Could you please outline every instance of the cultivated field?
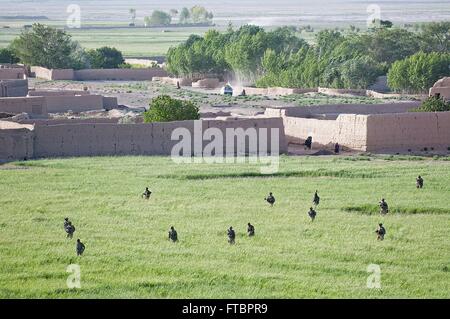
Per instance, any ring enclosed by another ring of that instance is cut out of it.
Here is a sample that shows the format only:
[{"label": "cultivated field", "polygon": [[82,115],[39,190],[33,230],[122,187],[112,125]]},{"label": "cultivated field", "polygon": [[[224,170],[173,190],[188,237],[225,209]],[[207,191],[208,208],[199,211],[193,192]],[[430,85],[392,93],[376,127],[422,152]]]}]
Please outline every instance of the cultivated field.
[{"label": "cultivated field", "polygon": [[[116,26],[96,28],[96,27],[80,29],[67,29],[66,31],[73,36],[73,39],[79,42],[84,48],[91,49],[106,46],[114,47],[123,52],[124,56],[141,57],[145,57],[165,55],[170,47],[178,44],[186,40],[192,34],[203,35],[209,28],[205,27],[199,28],[192,27],[176,28],[130,28],[125,26],[119,27]],[[14,24],[13,26],[7,29],[0,29],[0,47],[7,47],[23,30],[22,26]],[[51,21],[39,21],[42,23],[56,26],[60,28],[65,27],[63,22],[56,23]],[[0,22],[0,27],[3,25],[11,25],[10,22]],[[27,24],[24,20],[22,23]],[[17,24],[17,21],[12,22]]]},{"label": "cultivated field", "polygon": [[[177,165],[165,157],[114,157],[42,160],[0,165],[0,298],[24,297],[75,298],[83,297],[220,298],[236,297],[253,298],[359,297],[366,298],[416,297],[450,298],[450,245],[448,228],[450,223],[450,158],[384,157],[356,156],[352,157],[281,157],[280,174],[270,177],[259,176],[259,166],[248,164],[199,164]],[[68,264],[80,264],[82,289],[69,290],[66,285]],[[368,264],[378,264],[381,268],[381,289],[367,289]],[[307,215],[313,193],[317,188],[321,197],[316,221],[312,224]],[[70,217],[77,229],[73,240],[65,239],[63,217]],[[384,196],[392,209],[392,214],[383,217],[378,214],[377,203]],[[383,222],[387,229],[386,241],[378,242],[374,232],[379,222]],[[172,224],[178,230],[180,242],[173,244],[167,240],[167,231]],[[231,224],[237,231],[236,246],[227,244],[226,230]],[[80,238],[86,245],[85,255],[77,258],[75,252],[75,238]],[[256,226],[256,238],[247,238],[245,234],[247,221]],[[272,209],[263,199],[271,190],[278,200]],[[420,174],[425,178],[425,189],[415,189],[415,177]],[[148,202],[139,197],[147,185],[154,193]]]}]

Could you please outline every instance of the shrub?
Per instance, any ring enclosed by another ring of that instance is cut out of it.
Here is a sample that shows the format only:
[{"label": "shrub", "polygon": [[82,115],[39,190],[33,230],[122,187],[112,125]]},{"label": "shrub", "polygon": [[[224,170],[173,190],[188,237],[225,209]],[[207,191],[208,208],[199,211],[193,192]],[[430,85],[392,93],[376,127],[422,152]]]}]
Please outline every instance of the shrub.
[{"label": "shrub", "polygon": [[19,60],[16,56],[13,50],[9,48],[3,48],[1,49],[0,50],[0,63],[12,63],[10,64],[18,63],[19,61]]},{"label": "shrub", "polygon": [[91,68],[100,69],[113,69],[118,68],[123,65],[125,61],[123,57],[122,52],[114,48],[108,47],[102,47],[97,49],[92,50],[88,50],[87,52],[91,66]]},{"label": "shrub", "polygon": [[411,110],[413,112],[441,112],[450,111],[450,103],[446,102],[442,99],[438,97],[430,97],[424,101],[420,106],[416,108]]},{"label": "shrub", "polygon": [[144,114],[144,123],[159,122],[168,122],[172,121],[193,120],[197,120],[200,118],[199,109],[195,104],[190,101],[174,99],[169,96],[165,95],[161,95],[153,99],[150,103],[150,108]]}]

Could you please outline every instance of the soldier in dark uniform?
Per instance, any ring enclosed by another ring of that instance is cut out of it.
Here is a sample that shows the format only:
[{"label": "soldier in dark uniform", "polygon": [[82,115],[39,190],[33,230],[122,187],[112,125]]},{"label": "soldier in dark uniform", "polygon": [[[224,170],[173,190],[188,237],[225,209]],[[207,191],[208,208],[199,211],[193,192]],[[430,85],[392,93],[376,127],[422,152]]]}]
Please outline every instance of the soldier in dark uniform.
[{"label": "soldier in dark uniform", "polygon": [[171,225],[170,230],[168,234],[169,236],[169,240],[171,240],[173,242],[177,242],[178,238],[177,237],[177,233],[173,226],[172,227]]},{"label": "soldier in dark uniform", "polygon": [[337,142],[334,147],[334,150],[335,154],[339,154],[340,150],[340,146]]},{"label": "soldier in dark uniform", "polygon": [[310,136],[308,136],[304,143],[305,147],[310,150],[312,147],[312,137]]},{"label": "soldier in dark uniform", "polygon": [[389,211],[388,205],[384,198],[380,201],[379,205],[380,207],[380,213],[383,214],[387,214]]},{"label": "soldier in dark uniform", "polygon": [[384,237],[386,233],[386,229],[382,226],[384,225],[380,223],[378,229],[374,232],[377,233],[377,240],[384,240]]},{"label": "soldier in dark uniform", "polygon": [[255,230],[254,226],[250,223],[248,223],[247,232],[249,237],[251,237],[255,235]]},{"label": "soldier in dark uniform", "polygon": [[235,244],[235,232],[231,226],[230,227],[227,231],[228,241],[231,244]]},{"label": "soldier in dark uniform", "polygon": [[148,199],[150,198],[150,196],[152,193],[148,188],[147,186],[143,194],[142,195],[143,198]]},{"label": "soldier in dark uniform", "polygon": [[320,202],[320,198],[318,194],[318,192],[316,189],[313,199],[313,202],[314,206],[318,207],[316,206],[318,206]]},{"label": "soldier in dark uniform", "polygon": [[310,217],[312,222],[313,222],[317,214],[317,213],[311,206],[310,209],[308,213],[309,217]]},{"label": "soldier in dark uniform", "polygon": [[65,230],[67,234],[67,238],[73,239],[71,238],[73,238],[73,234],[75,231],[75,226],[69,221],[67,221],[67,225],[65,222],[66,227],[65,225]]},{"label": "soldier in dark uniform", "polygon": [[69,218],[65,217],[67,218],[64,218],[64,228],[65,230],[68,225],[70,221],[69,222]]},{"label": "soldier in dark uniform", "polygon": [[268,197],[264,199],[272,206],[273,206],[275,202],[275,198],[272,193],[273,192],[270,192]]},{"label": "soldier in dark uniform", "polygon": [[419,175],[416,179],[416,187],[421,189],[422,188],[423,188],[424,181],[422,177]]},{"label": "soldier in dark uniform", "polygon": [[85,245],[79,240],[81,239],[77,239],[76,249],[77,253],[77,256],[81,256],[83,253],[85,249]]}]

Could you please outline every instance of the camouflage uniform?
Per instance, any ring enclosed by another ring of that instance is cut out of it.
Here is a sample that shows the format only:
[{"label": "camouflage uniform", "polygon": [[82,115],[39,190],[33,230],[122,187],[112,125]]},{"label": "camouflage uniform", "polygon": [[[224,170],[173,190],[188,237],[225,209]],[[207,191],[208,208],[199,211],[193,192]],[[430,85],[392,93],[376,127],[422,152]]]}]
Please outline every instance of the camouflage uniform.
[{"label": "camouflage uniform", "polygon": [[247,232],[249,237],[251,237],[255,235],[255,230],[254,226],[249,223],[248,224]]},{"label": "camouflage uniform", "polygon": [[275,198],[272,193],[269,193],[269,196],[266,198],[264,199],[272,206],[273,206],[275,202]]},{"label": "camouflage uniform", "polygon": [[233,227],[230,227],[227,232],[228,240],[229,243],[231,244],[235,244],[235,231],[231,228]]},{"label": "camouflage uniform", "polygon": [[172,226],[169,232],[169,240],[173,241],[171,242],[176,242],[178,240],[177,235],[177,233],[173,226]]},{"label": "camouflage uniform", "polygon": [[308,214],[312,221],[314,221],[315,218],[317,214],[317,212],[311,207],[308,213]]},{"label": "camouflage uniform", "polygon": [[81,256],[83,253],[85,249],[85,245],[80,241],[80,239],[77,240],[76,248],[77,256]]}]

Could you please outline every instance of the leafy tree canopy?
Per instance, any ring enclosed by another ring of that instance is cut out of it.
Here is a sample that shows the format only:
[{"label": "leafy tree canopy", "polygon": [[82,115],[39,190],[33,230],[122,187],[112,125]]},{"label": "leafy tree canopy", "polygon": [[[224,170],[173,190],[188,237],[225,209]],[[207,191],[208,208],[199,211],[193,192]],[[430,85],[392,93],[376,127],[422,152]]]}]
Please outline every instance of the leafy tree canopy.
[{"label": "leafy tree canopy", "polygon": [[42,66],[48,68],[80,68],[85,66],[85,63],[81,47],[64,31],[38,23],[33,25],[31,29],[24,30],[19,37],[14,40],[11,46],[15,54],[23,64]]},{"label": "leafy tree canopy", "polygon": [[121,52],[115,48],[107,47],[102,47],[100,48],[86,51],[90,62],[91,68],[110,69],[114,68],[118,68],[125,62]]},{"label": "leafy tree canopy", "polygon": [[191,102],[186,100],[182,100],[174,99],[169,96],[165,95],[160,95],[152,100],[150,103],[150,108],[144,114],[144,123],[159,122],[168,122],[173,121],[192,120],[196,120],[200,118],[199,112],[199,108],[195,104]]}]

